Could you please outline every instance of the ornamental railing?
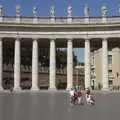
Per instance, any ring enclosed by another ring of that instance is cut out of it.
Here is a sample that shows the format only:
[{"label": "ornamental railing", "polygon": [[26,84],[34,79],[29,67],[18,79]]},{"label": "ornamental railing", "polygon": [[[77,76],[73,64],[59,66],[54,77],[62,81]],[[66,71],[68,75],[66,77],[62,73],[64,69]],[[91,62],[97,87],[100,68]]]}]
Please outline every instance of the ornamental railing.
[{"label": "ornamental railing", "polygon": [[[84,17],[73,17],[69,18],[67,17],[57,17],[53,18],[47,17],[35,17],[37,18],[32,17],[28,17],[20,16],[22,17],[10,16],[1,16],[0,19],[0,23],[16,23],[31,24],[51,24],[49,23],[56,24],[69,24],[67,23],[72,24],[98,24],[113,23],[120,23],[120,16],[111,16],[103,18],[104,17],[92,17],[86,18]],[[68,19],[71,19],[71,22],[68,22]],[[87,18],[87,22],[86,21]],[[104,18],[104,22],[103,20]]]}]

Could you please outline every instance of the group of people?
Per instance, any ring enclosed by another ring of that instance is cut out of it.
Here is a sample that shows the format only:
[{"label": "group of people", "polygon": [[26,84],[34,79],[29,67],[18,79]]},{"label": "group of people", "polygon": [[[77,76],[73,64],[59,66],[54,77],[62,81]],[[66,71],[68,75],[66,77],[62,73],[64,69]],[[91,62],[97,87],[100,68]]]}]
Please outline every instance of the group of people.
[{"label": "group of people", "polygon": [[[72,87],[70,91],[70,102],[73,104],[84,104],[84,96],[82,95],[84,95],[80,88],[80,87],[75,88],[77,87]],[[90,89],[88,87],[85,91],[85,98],[86,102],[91,104],[94,105],[95,103],[95,101],[92,94],[91,93]]]}]

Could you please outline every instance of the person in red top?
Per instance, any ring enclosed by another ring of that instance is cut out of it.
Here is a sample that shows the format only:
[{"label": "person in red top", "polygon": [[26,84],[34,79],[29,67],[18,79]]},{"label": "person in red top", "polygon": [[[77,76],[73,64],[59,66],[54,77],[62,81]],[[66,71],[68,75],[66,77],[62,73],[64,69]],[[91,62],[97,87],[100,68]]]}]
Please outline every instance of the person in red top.
[{"label": "person in red top", "polygon": [[78,94],[77,89],[75,89],[74,96],[75,102],[77,100]]},{"label": "person in red top", "polygon": [[82,93],[80,88],[79,87],[77,93],[78,99],[77,97],[78,101],[78,104],[85,104],[83,102],[83,98]]},{"label": "person in red top", "polygon": [[78,89],[77,94],[78,97],[81,97],[82,95],[81,91],[82,90]]}]

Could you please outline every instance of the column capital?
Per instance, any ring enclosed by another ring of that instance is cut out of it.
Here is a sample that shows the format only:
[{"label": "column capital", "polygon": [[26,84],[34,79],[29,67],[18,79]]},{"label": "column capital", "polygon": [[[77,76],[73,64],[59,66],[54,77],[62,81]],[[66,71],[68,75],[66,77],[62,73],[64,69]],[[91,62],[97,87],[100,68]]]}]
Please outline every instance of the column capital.
[{"label": "column capital", "polygon": [[56,40],[58,38],[54,36],[52,37],[50,37],[49,40]]},{"label": "column capital", "polygon": [[49,41],[54,40],[55,42],[56,38],[52,38],[48,40],[51,40]]},{"label": "column capital", "polygon": [[108,40],[108,37],[103,37],[102,40]]},{"label": "column capital", "polygon": [[89,40],[93,38],[89,35],[88,34],[87,32],[86,35],[82,38],[85,40]]},{"label": "column capital", "polygon": [[13,38],[16,40],[20,40],[21,39],[21,35],[20,37],[19,33],[16,33],[15,37]]},{"label": "column capital", "polygon": [[69,38],[68,37],[67,41],[73,41],[73,39]]},{"label": "column capital", "polygon": [[57,39],[51,39],[48,41],[53,42],[54,42],[55,44],[56,40]]},{"label": "column capital", "polygon": [[20,41],[21,38],[19,37],[15,37],[15,40]]},{"label": "column capital", "polygon": [[32,38],[33,42],[35,39],[37,42],[39,38],[35,37],[37,38]]},{"label": "column capital", "polygon": [[85,38],[85,41],[90,41],[91,38]]}]

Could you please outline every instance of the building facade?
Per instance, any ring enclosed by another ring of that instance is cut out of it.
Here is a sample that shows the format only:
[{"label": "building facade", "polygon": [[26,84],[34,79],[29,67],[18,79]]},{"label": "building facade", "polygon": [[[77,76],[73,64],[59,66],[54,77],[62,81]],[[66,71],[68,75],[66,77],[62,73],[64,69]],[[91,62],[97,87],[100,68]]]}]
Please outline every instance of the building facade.
[{"label": "building facade", "polygon": [[[39,91],[38,84],[38,77],[39,69],[38,52],[39,48],[45,47],[50,49],[49,75],[49,90],[56,90],[56,47],[61,48],[67,48],[67,79],[66,77],[67,85],[67,91],[73,86],[73,48],[85,48],[85,59],[84,74],[85,72],[84,82],[85,88],[91,87],[94,82],[96,87],[99,82],[102,84],[102,90],[109,91],[109,81],[110,83],[109,76],[110,72],[109,67],[112,67],[107,63],[110,61],[111,57],[109,54],[109,49],[112,49],[114,51],[119,51],[120,41],[120,16],[111,17],[107,17],[106,8],[105,6],[102,6],[101,11],[102,14],[101,17],[89,17],[89,11],[85,6],[84,17],[72,17],[72,11],[71,6],[68,6],[68,17],[55,17],[54,7],[51,8],[49,17],[38,17],[36,14],[36,8],[33,8],[33,17],[24,17],[20,15],[20,8],[18,5],[16,8],[16,17],[11,17],[3,16],[3,10],[0,6],[0,89],[2,92],[3,88],[2,84],[3,78],[3,62],[5,53],[4,52],[4,45],[9,44],[9,46],[13,46],[14,53],[13,70],[14,85],[13,90],[16,91],[21,91],[20,83],[22,71],[21,70],[22,65],[21,62],[21,57],[23,53],[21,53],[22,45],[31,46],[32,61],[31,66],[31,77],[32,85],[31,90],[35,91]],[[119,75],[119,66],[116,61],[119,59],[118,52],[113,52],[116,53],[112,55],[112,63],[116,64],[112,70],[113,76],[117,75],[117,79],[115,79],[113,83],[117,82]],[[92,55],[95,60],[91,67],[91,59]],[[95,71],[91,72],[95,66]],[[93,78],[95,73],[95,79]],[[94,55],[90,54],[94,53]],[[91,74],[93,74],[92,76],[91,78]],[[112,80],[112,75],[111,78]],[[92,83],[91,81],[92,78]],[[108,60],[109,57],[109,61]],[[117,70],[117,74],[116,73]]]},{"label": "building facade", "polygon": [[[119,43],[117,46],[113,47],[108,50],[108,57],[107,55],[108,63],[108,85],[110,89],[119,89],[120,85],[120,75],[119,77],[120,69],[120,52]],[[92,72],[91,77],[91,84],[95,84],[94,85],[97,90],[99,87],[102,87],[102,66],[101,68],[102,64],[102,50],[101,48],[91,53],[91,74]]]}]

